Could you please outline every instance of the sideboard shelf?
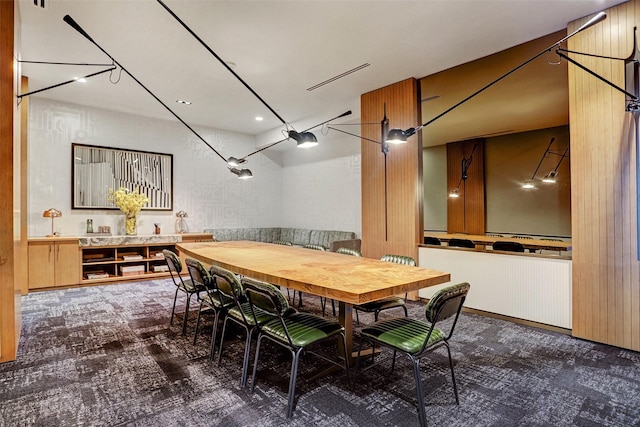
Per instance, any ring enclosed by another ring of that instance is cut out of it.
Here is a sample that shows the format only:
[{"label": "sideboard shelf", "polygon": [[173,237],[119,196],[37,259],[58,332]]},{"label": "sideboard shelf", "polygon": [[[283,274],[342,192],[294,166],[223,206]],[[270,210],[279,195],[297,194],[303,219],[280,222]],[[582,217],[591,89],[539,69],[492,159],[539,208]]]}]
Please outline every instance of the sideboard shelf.
[{"label": "sideboard shelf", "polygon": [[186,242],[198,242],[213,241],[212,233],[186,233],[174,235],[124,236],[32,238],[29,239],[29,290],[36,290],[50,288],[58,288],[136,280],[145,280],[169,277],[169,270],[159,271],[167,268],[166,261],[162,255],[162,249],[176,250],[175,243]]}]

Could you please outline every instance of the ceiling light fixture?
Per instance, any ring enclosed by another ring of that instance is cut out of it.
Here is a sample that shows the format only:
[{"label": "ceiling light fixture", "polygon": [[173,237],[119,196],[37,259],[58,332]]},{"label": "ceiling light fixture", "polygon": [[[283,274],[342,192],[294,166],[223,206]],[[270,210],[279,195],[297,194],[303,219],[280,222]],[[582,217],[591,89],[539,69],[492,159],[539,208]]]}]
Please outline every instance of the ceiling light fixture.
[{"label": "ceiling light fixture", "polygon": [[309,132],[301,132],[299,133],[293,130],[288,131],[288,137],[294,139],[297,143],[297,148],[309,148],[318,145],[317,139],[313,133]]},{"label": "ceiling light fixture", "polygon": [[242,158],[240,159],[233,157],[229,157],[227,161],[227,164],[232,167],[237,167],[246,162],[246,159]]},{"label": "ceiling light fixture", "polygon": [[416,127],[412,127],[405,130],[397,129],[391,129],[387,135],[386,142],[393,143],[406,142],[409,137],[453,110],[481,93],[534,60],[558,47],[564,42],[578,33],[600,22],[606,18],[605,12],[600,12],[593,17],[575,31],[555,43],[522,63],[493,81],[478,90],[452,106],[423,124]]},{"label": "ceiling light fixture", "polygon": [[246,169],[229,168],[229,169],[233,174],[237,175],[239,179],[248,179],[253,178],[252,172],[248,169]]},{"label": "ceiling light fixture", "polygon": [[546,183],[555,183],[558,174],[558,170],[562,162],[567,155],[569,148],[569,146],[561,153],[551,150],[552,145],[555,141],[555,137],[552,137],[537,166],[533,173],[532,177],[528,180],[523,183],[522,188],[526,189],[530,189],[535,188],[535,179],[536,175],[542,164],[545,158],[552,154],[560,156],[560,159],[557,164],[555,168],[545,175],[542,181]]},{"label": "ceiling light fixture", "polygon": [[176,100],[176,103],[187,105],[192,105],[192,102],[184,100]]},{"label": "ceiling light fixture", "polygon": [[263,121],[264,119],[264,118],[260,116],[256,116],[255,119],[257,121]]}]

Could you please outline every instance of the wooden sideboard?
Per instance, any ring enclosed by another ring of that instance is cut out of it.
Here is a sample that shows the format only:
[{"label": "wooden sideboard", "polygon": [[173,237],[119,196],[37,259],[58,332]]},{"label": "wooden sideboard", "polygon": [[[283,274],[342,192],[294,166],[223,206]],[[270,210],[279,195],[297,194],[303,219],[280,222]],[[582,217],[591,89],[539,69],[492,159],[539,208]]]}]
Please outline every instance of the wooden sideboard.
[{"label": "wooden sideboard", "polygon": [[213,241],[211,233],[186,233],[177,235],[86,237],[54,237],[32,238],[28,239],[29,290],[40,290],[44,289],[135,280],[142,280],[169,276],[168,271],[162,271],[166,263],[162,254],[163,249],[176,250],[175,245],[181,242],[187,243]]}]

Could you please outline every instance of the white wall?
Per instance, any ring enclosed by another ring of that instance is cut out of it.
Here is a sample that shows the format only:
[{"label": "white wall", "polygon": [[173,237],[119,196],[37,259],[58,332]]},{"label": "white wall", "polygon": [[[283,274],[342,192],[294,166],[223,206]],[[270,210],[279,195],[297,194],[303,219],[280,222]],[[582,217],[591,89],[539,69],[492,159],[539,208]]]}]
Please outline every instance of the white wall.
[{"label": "white wall", "polygon": [[[178,121],[155,119],[33,97],[30,101],[29,124],[28,194],[29,236],[41,236],[50,232],[50,220],[41,216],[44,210],[52,207],[62,210],[63,216],[55,220],[55,229],[63,235],[82,235],[86,230],[86,219],[93,218],[94,230],[100,225],[110,225],[114,234],[122,233],[122,213],[118,210],[71,210],[71,142],[110,147],[135,149],[174,154],[174,212],[142,211],[138,222],[138,234],[151,234],[155,223],[160,223],[163,234],[175,231],[175,211],[184,210],[188,213],[187,223],[191,231],[201,231],[207,227],[276,226],[281,225],[281,193],[272,189],[280,189],[281,168],[262,154],[251,157],[251,168],[255,176],[253,180],[240,180],[228,171],[224,161]],[[195,127],[196,131],[225,157],[238,153],[252,152],[255,143],[252,136],[242,134]]]},{"label": "white wall", "polygon": [[283,223],[293,227],[353,231],[361,237],[361,168],[360,139],[330,130],[327,135],[315,132],[320,144],[312,149],[293,149],[282,153],[282,165]]},{"label": "white wall", "polygon": [[[184,210],[188,213],[187,223],[190,231],[201,231],[206,228],[277,226],[288,226],[361,232],[360,173],[360,140],[352,137],[343,138],[331,132],[327,135],[317,134],[321,145],[309,150],[265,151],[252,156],[244,166],[252,170],[254,178],[250,180],[239,180],[227,170],[226,165],[215,153],[180,123],[174,120],[161,120],[34,97],[30,99],[29,123],[28,193],[28,236],[42,236],[50,232],[50,219],[41,217],[43,211],[52,207],[62,210],[63,216],[55,220],[55,230],[66,236],[83,235],[86,230],[86,219],[93,218],[94,230],[100,225],[110,225],[114,234],[122,234],[122,213],[117,210],[71,210],[71,143],[76,143],[174,154],[174,208],[173,212],[141,211],[138,222],[138,234],[151,234],[155,223],[160,223],[163,234],[175,231],[175,211]],[[225,157],[233,156],[240,157],[257,149],[254,136],[194,126],[197,132]]]}]

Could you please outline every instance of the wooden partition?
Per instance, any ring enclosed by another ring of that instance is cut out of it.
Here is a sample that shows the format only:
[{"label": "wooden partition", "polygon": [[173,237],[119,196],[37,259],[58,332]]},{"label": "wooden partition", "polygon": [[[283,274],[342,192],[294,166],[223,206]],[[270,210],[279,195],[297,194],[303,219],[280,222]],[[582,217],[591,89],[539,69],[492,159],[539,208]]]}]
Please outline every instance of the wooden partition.
[{"label": "wooden partition", "polygon": [[[455,198],[449,197],[447,203],[447,233],[464,233],[481,235],[485,233],[485,200],[484,169],[484,139],[475,139],[447,144],[447,192],[457,188],[459,197]],[[466,168],[466,179],[461,179],[463,175],[463,168]]]},{"label": "wooden partition", "polygon": [[[390,146],[386,158],[381,149],[381,145],[364,139],[361,143],[362,161],[362,249],[364,256],[374,258],[390,253],[411,256],[417,260],[417,245],[422,242],[423,224],[422,155],[421,137],[419,133],[410,137],[407,144]],[[407,129],[419,125],[420,113],[419,109],[418,82],[413,78],[361,95],[362,137],[378,141],[382,140],[380,123],[384,116],[385,106],[390,128]],[[366,123],[377,123],[372,126]]]},{"label": "wooden partition", "polygon": [[[573,336],[640,351],[640,273],[637,245],[638,234],[637,205],[635,131],[631,114],[625,111],[625,96],[577,67],[569,64],[572,206],[573,264]],[[607,19],[569,39],[568,49],[598,55],[626,58],[632,54],[634,27],[640,25],[640,2],[634,0],[607,10]],[[578,61],[619,86],[625,86],[623,61],[581,56],[574,56]],[[569,23],[568,32],[574,31],[590,17]]]},{"label": "wooden partition", "polygon": [[14,165],[14,134],[19,142],[19,118],[16,102],[16,90],[17,74],[14,64],[14,45],[15,41],[14,32],[14,1],[0,1],[0,162],[0,192],[2,196],[0,200],[0,362],[14,360],[16,356],[20,325],[19,318],[19,300],[16,293],[14,270],[19,260],[15,258],[14,252],[19,243],[14,238]]}]

